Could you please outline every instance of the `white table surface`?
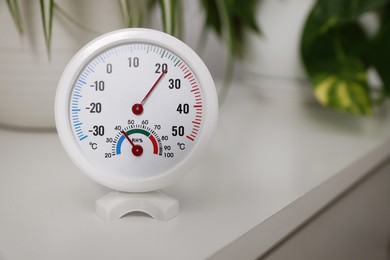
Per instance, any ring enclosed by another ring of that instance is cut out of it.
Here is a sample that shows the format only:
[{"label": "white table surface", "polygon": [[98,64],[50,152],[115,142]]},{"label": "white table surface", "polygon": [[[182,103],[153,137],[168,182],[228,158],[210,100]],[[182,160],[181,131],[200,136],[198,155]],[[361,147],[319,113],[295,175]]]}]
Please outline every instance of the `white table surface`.
[{"label": "white table surface", "polygon": [[66,155],[55,132],[13,131],[9,129],[0,129],[0,259],[95,259],[203,259],[207,258],[224,259],[241,259],[252,258],[264,253],[337,196],[390,156],[390,116],[385,114],[377,118],[360,119],[325,110],[316,106],[304,106],[292,103],[284,104],[274,101],[263,100],[248,88],[234,86],[221,110],[217,132],[208,152],[200,164],[176,183],[163,191],[180,200],[181,212],[177,217],[167,222],[157,221],[143,214],[131,214],[113,222],[105,222],[96,217],[94,211],[95,200],[105,195],[110,190],[92,181],[77,169]]}]

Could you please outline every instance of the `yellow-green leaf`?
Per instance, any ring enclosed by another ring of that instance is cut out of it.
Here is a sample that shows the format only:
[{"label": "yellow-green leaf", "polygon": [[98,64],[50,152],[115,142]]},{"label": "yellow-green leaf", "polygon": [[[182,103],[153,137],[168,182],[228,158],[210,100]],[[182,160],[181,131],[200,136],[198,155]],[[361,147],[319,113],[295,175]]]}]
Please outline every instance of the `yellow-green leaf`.
[{"label": "yellow-green leaf", "polygon": [[314,94],[316,98],[322,105],[331,107],[337,110],[350,112],[354,114],[363,115],[368,115],[372,114],[372,104],[367,87],[364,81],[360,82],[342,79],[336,75],[329,75],[321,80],[317,80],[314,86]]},{"label": "yellow-green leaf", "polygon": [[317,83],[319,84],[315,85],[314,94],[318,101],[323,105],[328,105],[329,101],[329,91],[336,80],[336,77],[334,76],[330,76],[321,81]]}]

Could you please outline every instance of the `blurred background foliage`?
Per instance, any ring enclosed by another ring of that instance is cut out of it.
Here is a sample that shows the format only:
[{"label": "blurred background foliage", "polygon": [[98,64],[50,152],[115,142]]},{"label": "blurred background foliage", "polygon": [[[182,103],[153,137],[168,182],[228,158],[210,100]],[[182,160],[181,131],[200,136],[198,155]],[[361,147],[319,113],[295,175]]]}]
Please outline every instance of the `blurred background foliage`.
[{"label": "blurred background foliage", "polygon": [[[313,86],[315,97],[321,104],[338,110],[350,112],[354,114],[371,115],[377,106],[381,104],[390,94],[390,67],[389,63],[390,53],[390,18],[389,14],[390,4],[388,0],[318,0],[308,18],[302,35],[301,52],[304,64]],[[367,32],[364,28],[364,21],[360,18],[369,13],[378,19],[379,29],[374,32]],[[381,79],[382,86],[374,86],[368,76],[369,69]]]},{"label": "blurred background foliage", "polygon": [[[388,62],[390,54],[390,0],[317,0],[306,21],[301,38],[301,54],[303,63],[313,87],[313,93],[318,102],[325,106],[341,111],[362,115],[372,115],[377,107],[390,96],[390,66]],[[205,17],[201,42],[205,42],[206,32],[213,31],[222,41],[225,45],[228,59],[226,63],[224,86],[219,96],[223,99],[227,92],[233,73],[235,60],[242,58],[245,51],[245,41],[247,33],[253,33],[262,38],[261,27],[257,22],[256,15],[257,6],[261,0],[200,0],[200,5]],[[150,12],[156,8],[160,9],[164,31],[179,38],[183,37],[183,0],[118,0],[125,27],[148,27]],[[49,58],[50,60],[53,13],[58,12],[80,28],[84,26],[78,23],[76,18],[64,10],[53,0],[40,0],[42,26]],[[9,10],[12,15],[15,25],[20,34],[24,34],[24,27],[17,0],[6,0]],[[368,12],[378,18],[379,28],[376,32],[368,33],[364,28],[361,18]],[[369,70],[377,75],[381,81],[381,86],[375,86],[369,79]]]}]

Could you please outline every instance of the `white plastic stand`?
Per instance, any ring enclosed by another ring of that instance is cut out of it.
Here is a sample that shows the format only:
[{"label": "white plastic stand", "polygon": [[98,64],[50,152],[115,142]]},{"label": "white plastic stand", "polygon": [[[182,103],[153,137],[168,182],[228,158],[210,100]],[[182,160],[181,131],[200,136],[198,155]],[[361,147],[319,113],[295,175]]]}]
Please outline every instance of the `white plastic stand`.
[{"label": "white plastic stand", "polygon": [[179,211],[179,203],[177,199],[169,196],[161,191],[156,191],[140,193],[130,193],[115,191],[113,191],[96,201],[95,207],[97,216],[106,221],[112,221],[120,218],[126,214],[134,211],[143,212],[151,216],[156,219],[166,221],[175,217]]}]

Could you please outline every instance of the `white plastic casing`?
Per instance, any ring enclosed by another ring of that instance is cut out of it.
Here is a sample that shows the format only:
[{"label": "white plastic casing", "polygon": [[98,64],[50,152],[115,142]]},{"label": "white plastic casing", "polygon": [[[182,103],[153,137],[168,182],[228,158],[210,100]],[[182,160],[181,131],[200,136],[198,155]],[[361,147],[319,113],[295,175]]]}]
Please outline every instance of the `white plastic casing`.
[{"label": "white plastic casing", "polygon": [[[196,53],[188,46],[176,38],[165,33],[149,29],[131,28],[111,32],[100,37],[89,43],[78,52],[68,64],[63,73],[58,86],[55,103],[55,115],[57,131],[61,141],[67,153],[73,161],[84,173],[97,182],[103,185],[116,190],[130,192],[141,192],[157,190],[165,187],[173,183],[177,178],[185,173],[199,160],[201,155],[205,153],[207,147],[210,142],[216,127],[218,115],[218,101],[215,86],[212,78],[206,66]],[[172,52],[182,59],[191,69],[197,78],[203,95],[203,108],[202,129],[192,149],[184,159],[180,160],[171,168],[156,176],[143,179],[137,178],[132,178],[131,175],[124,177],[113,176],[108,172],[95,164],[83,153],[72,131],[69,110],[71,94],[76,81],[81,71],[90,60],[106,49],[118,45],[133,42],[148,43],[160,46]]]}]

